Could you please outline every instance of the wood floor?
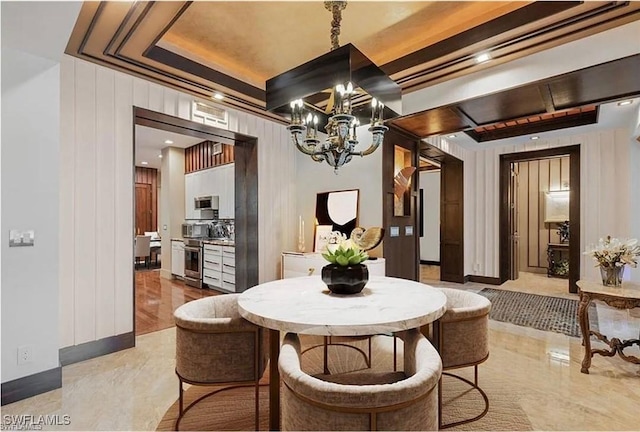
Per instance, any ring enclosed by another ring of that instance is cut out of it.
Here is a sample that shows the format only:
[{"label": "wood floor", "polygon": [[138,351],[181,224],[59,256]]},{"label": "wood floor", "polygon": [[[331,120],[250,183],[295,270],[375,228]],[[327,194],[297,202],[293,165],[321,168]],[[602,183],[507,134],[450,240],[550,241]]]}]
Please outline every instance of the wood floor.
[{"label": "wood floor", "polygon": [[160,270],[154,270],[146,271],[142,270],[135,273],[135,280],[136,336],[168,328],[174,326],[173,311],[183,304],[196,299],[219,294],[214,290],[194,288],[186,285],[180,280],[168,280],[160,277]]}]

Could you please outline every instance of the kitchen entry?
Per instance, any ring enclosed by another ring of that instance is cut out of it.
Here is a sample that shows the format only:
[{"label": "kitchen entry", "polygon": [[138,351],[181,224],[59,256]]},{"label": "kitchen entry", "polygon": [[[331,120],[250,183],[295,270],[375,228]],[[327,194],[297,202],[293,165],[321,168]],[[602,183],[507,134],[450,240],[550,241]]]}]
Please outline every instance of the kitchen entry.
[{"label": "kitchen entry", "polygon": [[[134,157],[136,168],[134,191],[135,208],[134,223],[135,264],[134,307],[135,334],[142,334],[174,326],[173,311],[182,304],[202,297],[243,290],[256,284],[258,280],[257,243],[257,201],[249,197],[257,195],[256,139],[178,118],[134,107],[136,121],[134,143]],[[216,259],[215,251],[220,247],[220,272],[210,268]],[[238,164],[246,175],[236,179],[235,169]],[[220,246],[204,243],[213,240],[227,242]],[[221,188],[213,191],[206,186],[213,184]],[[214,177],[224,171],[224,179]],[[151,243],[156,246],[154,254]],[[243,230],[235,227],[250,227]],[[147,238],[150,244],[147,252]]]}]

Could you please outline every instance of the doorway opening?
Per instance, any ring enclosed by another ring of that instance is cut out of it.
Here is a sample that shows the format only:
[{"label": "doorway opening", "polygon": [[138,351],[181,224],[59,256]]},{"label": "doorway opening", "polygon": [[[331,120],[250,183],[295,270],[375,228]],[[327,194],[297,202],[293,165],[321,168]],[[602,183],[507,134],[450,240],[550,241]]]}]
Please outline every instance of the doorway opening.
[{"label": "doorway opening", "polygon": [[[134,235],[134,333],[139,335],[173,326],[173,313],[177,307],[191,300],[227,292],[240,292],[258,283],[257,218],[257,139],[225,130],[156,112],[134,107]],[[233,281],[227,273],[226,284],[217,289],[201,282],[207,277],[204,261],[205,244],[201,241],[196,250],[198,256],[197,273],[201,275],[200,288],[185,284],[185,266],[187,262],[187,239],[183,238],[185,222],[190,222],[193,231],[202,230],[208,238],[212,232],[222,232],[223,225],[233,223],[233,229],[223,231],[233,236],[225,240],[226,253],[233,255]],[[216,209],[199,209],[195,199],[204,195],[216,196]],[[217,152],[221,145],[225,148],[223,152]]]},{"label": "doorway opening", "polygon": [[463,215],[464,185],[463,161],[430,144],[421,141],[419,154],[420,158],[420,168],[419,187],[422,191],[422,200],[420,204],[419,229],[422,235],[420,239],[418,252],[421,264],[421,280],[426,282],[436,280],[460,283],[465,283],[464,266],[464,219]]},{"label": "doorway opening", "polygon": [[438,161],[431,160],[421,155],[419,161],[419,206],[420,210],[419,215],[419,231],[420,281],[426,283],[433,281],[440,281],[440,213],[441,165]]},{"label": "doorway opening", "polygon": [[548,295],[577,292],[577,282],[580,272],[580,210],[579,206],[580,174],[579,146],[567,147],[502,155],[500,161],[500,273],[501,283],[511,280],[519,282],[512,287],[539,287],[540,292]]}]

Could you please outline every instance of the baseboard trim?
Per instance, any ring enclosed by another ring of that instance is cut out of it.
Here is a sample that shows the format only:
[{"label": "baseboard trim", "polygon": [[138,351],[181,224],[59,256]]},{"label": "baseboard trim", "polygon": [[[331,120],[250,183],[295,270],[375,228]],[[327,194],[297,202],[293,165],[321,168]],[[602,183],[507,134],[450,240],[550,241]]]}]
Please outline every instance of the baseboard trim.
[{"label": "baseboard trim", "polygon": [[133,331],[131,332],[105,338],[98,340],[63,348],[59,350],[59,357],[61,365],[64,366],[93,358],[130,348],[135,347],[135,335]]},{"label": "baseboard trim", "polygon": [[422,260],[420,260],[420,264],[429,265],[433,265],[440,266],[440,261]]},{"label": "baseboard trim", "polygon": [[1,384],[1,406],[12,403],[56,389],[61,388],[62,384],[62,367],[57,367],[52,369],[44,371],[10,381]]},{"label": "baseboard trim", "polygon": [[468,275],[466,276],[465,277],[465,282],[472,282],[493,285],[501,285],[502,283],[500,279],[500,278],[482,276],[472,275]]}]

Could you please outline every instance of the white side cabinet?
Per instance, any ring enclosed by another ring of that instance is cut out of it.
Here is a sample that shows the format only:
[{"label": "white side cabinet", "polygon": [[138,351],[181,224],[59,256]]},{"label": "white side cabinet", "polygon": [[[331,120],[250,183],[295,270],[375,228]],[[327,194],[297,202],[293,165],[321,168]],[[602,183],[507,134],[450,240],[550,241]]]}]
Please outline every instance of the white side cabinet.
[{"label": "white side cabinet", "polygon": [[[318,253],[303,253],[305,254],[283,252],[282,257],[282,278],[289,278],[314,275],[320,275],[322,268],[329,263]],[[369,276],[385,276],[385,261],[383,257],[378,259],[365,261],[369,271]]]},{"label": "white side cabinet", "polygon": [[184,242],[180,240],[171,240],[171,268],[172,274],[177,276],[184,277],[185,261],[184,246]]}]

